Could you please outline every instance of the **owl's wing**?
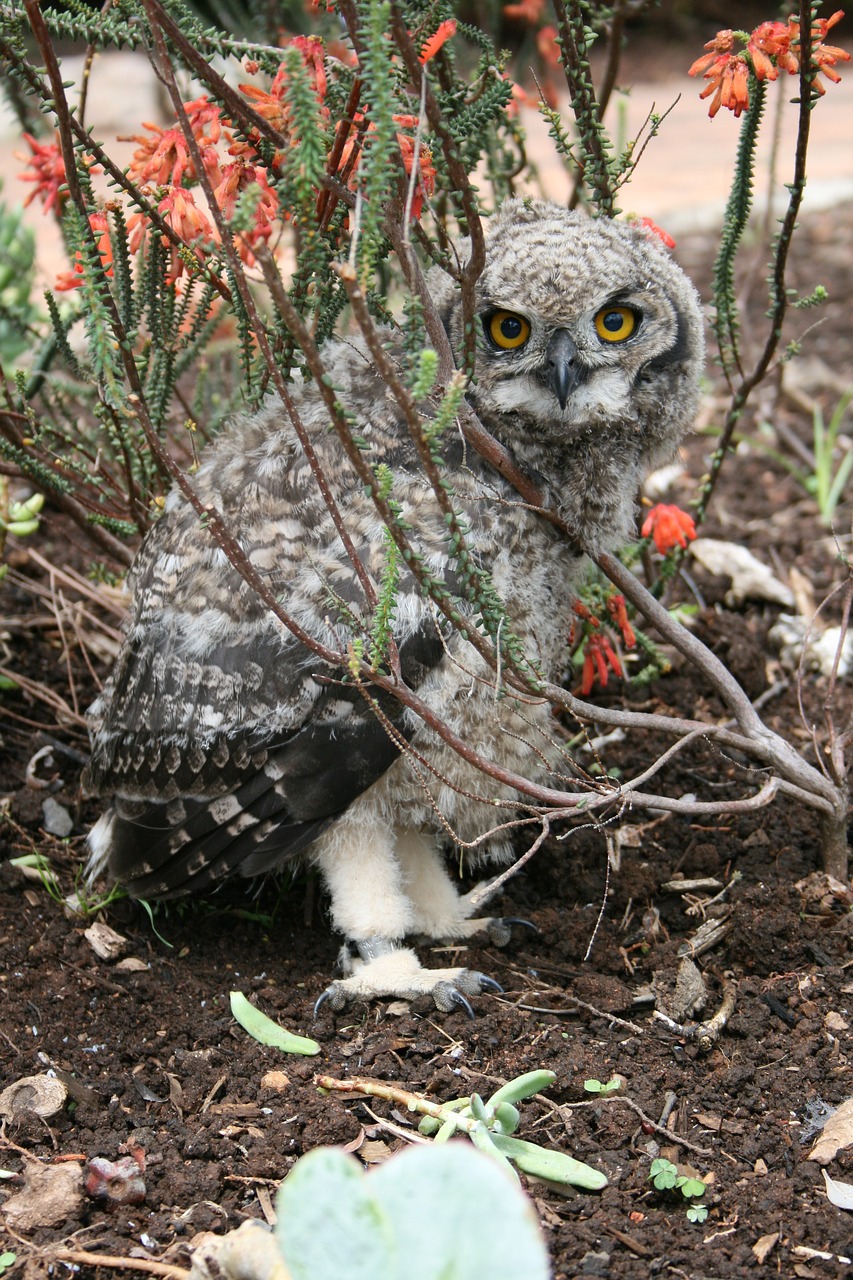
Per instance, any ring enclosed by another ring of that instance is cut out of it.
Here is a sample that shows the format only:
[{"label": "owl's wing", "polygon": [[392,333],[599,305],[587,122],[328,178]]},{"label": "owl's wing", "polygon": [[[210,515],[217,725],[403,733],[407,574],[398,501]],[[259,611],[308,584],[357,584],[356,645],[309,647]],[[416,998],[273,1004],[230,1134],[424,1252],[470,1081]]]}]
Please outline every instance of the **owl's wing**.
[{"label": "owl's wing", "polygon": [[[248,597],[232,611],[241,621],[197,657],[187,651],[187,633],[213,627],[213,607],[176,626],[173,607],[145,605],[136,620],[104,692],[92,709],[94,725],[91,760],[83,783],[90,793],[114,796],[113,805],[90,835],[93,875],[105,870],[137,897],[171,896],[202,891],[234,872],[253,877],[276,867],[308,845],[395,761],[400,749],[361,692],[278,627]],[[403,679],[415,688],[444,655],[443,640],[426,608],[398,645]],[[380,710],[403,736],[410,736],[396,699],[379,696]],[[238,579],[232,585],[236,596],[245,586]]]}]

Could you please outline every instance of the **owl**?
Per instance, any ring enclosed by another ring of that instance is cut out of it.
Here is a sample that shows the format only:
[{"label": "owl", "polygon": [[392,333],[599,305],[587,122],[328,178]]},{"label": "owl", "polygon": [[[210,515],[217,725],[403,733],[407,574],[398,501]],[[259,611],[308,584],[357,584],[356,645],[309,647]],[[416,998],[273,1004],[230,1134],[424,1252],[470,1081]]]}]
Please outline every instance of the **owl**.
[{"label": "owl", "polygon": [[[183,494],[175,489],[143,543],[127,579],[131,600],[123,647],[91,714],[92,749],[84,786],[110,803],[90,834],[90,873],[108,875],[141,899],[209,892],[226,876],[263,877],[297,857],[317,867],[328,891],[332,926],[343,936],[339,973],[317,1000],[337,1011],[356,998],[432,996],[439,1010],[471,1009],[470,998],[498,985],[478,971],[423,967],[411,940],[464,940],[484,931],[505,942],[511,922],[475,913],[487,894],[460,894],[447,867],[510,859],[508,826],[522,799],[516,791],[465,761],[426,721],[388,695],[367,698],[345,669],[323,661],[272,613],[228,560]],[[553,681],[565,675],[573,603],[586,549],[612,550],[632,537],[636,496],[645,472],[670,457],[695,414],[703,355],[702,321],[696,292],[658,240],[637,226],[583,216],[542,200],[509,200],[490,221],[484,269],[476,287],[477,352],[467,399],[483,423],[539,487],[577,541],[548,522],[453,430],[441,440],[445,470],[473,562],[501,603],[502,623],[531,667]],[[222,516],[253,567],[305,633],[336,653],[346,653],[358,631],[370,632],[372,607],[285,409],[277,399],[226,427],[203,455],[192,485]],[[428,709],[483,758],[504,770],[553,786],[567,770],[548,702],[510,688],[459,631],[449,627],[403,563],[390,616],[403,679]],[[393,498],[427,573],[459,590],[459,609],[481,627],[476,602],[464,601],[447,526],[398,406],[360,339],[326,343],[322,355],[338,399],[350,415],[367,462],[386,465]],[[316,382],[296,381],[292,398],[358,556],[375,584],[387,582],[388,538],[370,495],[341,449]],[[434,296],[457,360],[463,346],[462,304],[452,281],[440,273],[432,279]],[[401,345],[389,330],[386,349],[402,361]]]}]

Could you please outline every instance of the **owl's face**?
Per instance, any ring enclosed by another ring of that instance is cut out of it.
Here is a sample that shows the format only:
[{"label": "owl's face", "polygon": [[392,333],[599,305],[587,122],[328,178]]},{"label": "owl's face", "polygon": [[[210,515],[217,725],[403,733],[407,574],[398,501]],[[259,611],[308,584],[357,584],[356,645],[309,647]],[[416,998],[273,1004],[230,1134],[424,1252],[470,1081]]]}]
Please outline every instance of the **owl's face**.
[{"label": "owl's face", "polygon": [[[695,412],[703,356],[702,319],[693,287],[656,239],[632,225],[586,218],[542,201],[511,201],[489,225],[486,266],[478,284],[477,302],[479,330],[476,381],[470,396],[478,410],[501,435],[554,444],[579,436],[627,434],[643,439],[647,454],[668,452]],[[450,330],[455,341],[460,340],[458,306]]]}]

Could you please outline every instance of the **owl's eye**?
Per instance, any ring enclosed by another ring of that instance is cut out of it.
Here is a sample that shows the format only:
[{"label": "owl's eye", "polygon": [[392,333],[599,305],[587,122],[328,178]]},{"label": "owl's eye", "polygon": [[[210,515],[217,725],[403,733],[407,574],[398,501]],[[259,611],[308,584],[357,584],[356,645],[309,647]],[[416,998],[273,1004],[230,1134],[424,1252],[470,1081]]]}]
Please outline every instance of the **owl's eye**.
[{"label": "owl's eye", "polygon": [[638,319],[637,313],[630,308],[622,306],[613,306],[604,308],[597,313],[594,322],[597,334],[602,341],[609,343],[614,343],[623,341],[630,337],[637,327]]},{"label": "owl's eye", "polygon": [[522,316],[508,310],[498,310],[484,317],[484,327],[487,336],[494,346],[502,350],[515,350],[523,346],[529,339],[531,331],[529,322]]}]

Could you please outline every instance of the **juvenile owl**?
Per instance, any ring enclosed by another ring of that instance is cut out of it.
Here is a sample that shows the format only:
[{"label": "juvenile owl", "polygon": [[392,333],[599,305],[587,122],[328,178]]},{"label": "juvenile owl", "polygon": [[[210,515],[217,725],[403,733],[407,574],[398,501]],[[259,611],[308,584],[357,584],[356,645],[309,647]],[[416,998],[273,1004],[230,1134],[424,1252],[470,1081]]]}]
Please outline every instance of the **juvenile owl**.
[{"label": "juvenile owl", "polygon": [[[91,874],[106,873],[142,898],[206,892],[227,875],[260,876],[301,855],[319,868],[330,896],[331,923],[343,935],[342,974],[319,997],[338,1010],[355,997],[432,995],[440,1009],[449,1010],[496,983],[479,973],[460,968],[424,969],[406,938],[464,939],[484,930],[507,935],[500,920],[477,917],[448,874],[445,856],[501,861],[511,856],[506,834],[481,838],[512,817],[520,796],[470,766],[419,719],[389,697],[380,718],[342,670],[323,663],[270,612],[227,560],[182,494],[173,490],[138,554],[128,579],[132,600],[123,649],[92,713],[92,754],[85,785],[112,803],[90,833]],[[637,487],[649,468],[669,458],[695,414],[703,355],[702,323],[695,290],[658,241],[635,226],[582,217],[552,203],[509,201],[490,223],[486,264],[477,287],[478,349],[468,400],[586,548],[614,549],[631,537]],[[371,609],[286,412],[277,400],[220,433],[192,481],[203,503],[214,505],[285,610],[307,633],[337,652],[345,652],[361,619],[369,632]],[[550,680],[564,675],[575,585],[584,562],[574,546],[457,436],[442,441],[456,506],[467,526],[468,549],[502,600],[506,625],[532,664]],[[506,689],[469,642],[445,626],[411,575],[400,575],[392,626],[405,680],[462,741],[502,768],[552,786],[564,770],[548,704]],[[359,340],[330,342],[322,352],[339,400],[353,416],[371,466],[384,461],[393,476],[393,497],[430,574],[454,584],[456,571],[444,520],[398,407]],[[387,563],[387,539],[373,502],[340,447],[316,383],[298,383],[293,396],[355,548],[376,584]],[[461,356],[461,302],[444,276],[434,289],[452,347]]]}]

